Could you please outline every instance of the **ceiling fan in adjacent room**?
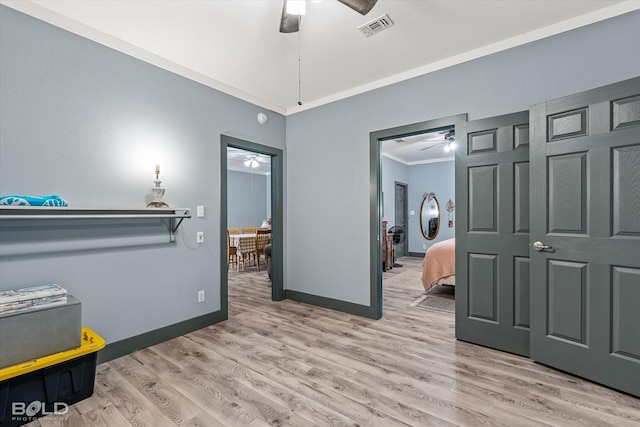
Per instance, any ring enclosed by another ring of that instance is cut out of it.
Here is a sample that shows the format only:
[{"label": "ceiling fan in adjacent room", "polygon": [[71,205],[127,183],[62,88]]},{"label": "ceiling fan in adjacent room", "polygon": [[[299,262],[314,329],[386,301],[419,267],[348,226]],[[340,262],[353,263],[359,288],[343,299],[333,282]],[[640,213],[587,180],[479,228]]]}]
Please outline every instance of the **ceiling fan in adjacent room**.
[{"label": "ceiling fan in adjacent room", "polygon": [[244,166],[251,169],[254,169],[258,167],[262,164],[266,164],[270,163],[270,156],[260,154],[237,149],[233,149],[229,148],[227,154],[227,156],[230,161],[243,162]]},{"label": "ceiling fan in adjacent room", "polygon": [[442,140],[437,142],[433,145],[428,146],[420,149],[419,151],[424,151],[436,147],[443,145],[444,151],[447,152],[452,151],[456,149],[457,145],[455,138],[455,131],[452,129],[439,132],[444,135]]},{"label": "ceiling fan in adjacent room", "polygon": [[[283,8],[280,26],[280,33],[292,33],[299,32],[300,18],[305,12],[305,0],[283,0]],[[341,3],[363,15],[366,15],[376,4],[377,0],[337,0]]]},{"label": "ceiling fan in adjacent room", "polygon": [[247,154],[245,162],[244,160],[244,165],[253,169],[258,167],[261,163],[269,163],[270,159],[268,157],[257,155],[248,155]]},{"label": "ceiling fan in adjacent room", "polygon": [[253,169],[257,168],[260,164],[261,163],[269,163],[269,159],[264,157],[253,155],[249,155],[251,156],[247,156],[247,160],[244,161],[244,165],[249,168],[249,167]]}]

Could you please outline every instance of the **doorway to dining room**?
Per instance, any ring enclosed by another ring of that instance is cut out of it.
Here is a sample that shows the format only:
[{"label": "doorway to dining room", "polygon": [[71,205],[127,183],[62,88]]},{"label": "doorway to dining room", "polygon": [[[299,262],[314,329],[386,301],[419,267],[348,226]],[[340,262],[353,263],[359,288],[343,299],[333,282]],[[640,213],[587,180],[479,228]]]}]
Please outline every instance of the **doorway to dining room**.
[{"label": "doorway to dining room", "polygon": [[248,141],[221,135],[221,166],[220,253],[221,300],[223,311],[228,312],[229,283],[266,287],[270,287],[271,299],[275,301],[284,299],[283,280],[283,230],[282,226],[283,210],[283,155],[282,150]]}]

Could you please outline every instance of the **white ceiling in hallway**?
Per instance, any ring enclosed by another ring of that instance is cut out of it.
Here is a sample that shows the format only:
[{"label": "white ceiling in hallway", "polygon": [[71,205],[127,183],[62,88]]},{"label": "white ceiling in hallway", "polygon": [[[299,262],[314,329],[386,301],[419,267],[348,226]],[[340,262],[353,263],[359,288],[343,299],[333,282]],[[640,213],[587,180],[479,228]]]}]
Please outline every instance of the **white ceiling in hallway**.
[{"label": "white ceiling in hallway", "polygon": [[[3,4],[265,108],[285,114],[289,114],[399,81],[640,8],[640,0],[380,0],[366,17],[334,0],[308,1],[306,15],[302,17],[299,33],[283,34],[278,32],[283,0],[0,0]],[[356,27],[387,13],[394,23],[393,27],[367,38]],[[302,107],[298,105],[299,93],[298,78],[299,52]]]}]

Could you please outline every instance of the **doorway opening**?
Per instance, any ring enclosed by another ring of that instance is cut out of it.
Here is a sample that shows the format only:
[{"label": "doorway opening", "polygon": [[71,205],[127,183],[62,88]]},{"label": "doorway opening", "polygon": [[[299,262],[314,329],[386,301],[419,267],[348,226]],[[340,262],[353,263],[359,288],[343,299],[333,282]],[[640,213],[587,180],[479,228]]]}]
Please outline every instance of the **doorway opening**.
[{"label": "doorway opening", "polygon": [[[270,247],[269,239],[272,219],[271,208],[271,156],[266,155],[251,151],[233,147],[227,147],[227,221],[229,262],[228,266],[229,278],[238,281],[248,281],[258,273],[256,279],[260,281],[270,279],[271,274],[269,270],[270,260]],[[261,230],[258,243],[257,229]]]},{"label": "doorway opening", "polygon": [[[370,133],[370,180],[372,188],[370,196],[370,271],[371,309],[376,319],[383,316],[382,297],[383,252],[382,247],[388,240],[388,235],[382,235],[383,221],[391,227],[398,221],[396,206],[403,205],[400,214],[406,217],[404,225],[405,237],[400,254],[416,257],[423,256],[428,245],[427,241],[423,242],[419,214],[423,195],[430,192],[429,183],[422,183],[418,174],[413,179],[416,185],[412,185],[413,170],[409,171],[409,167],[423,164],[453,160],[447,135],[454,133],[456,125],[467,120],[467,114],[462,114],[378,131]],[[396,203],[396,184],[406,184],[405,205]],[[424,159],[404,161],[400,159],[403,151],[419,151]],[[455,199],[452,189],[450,194],[442,197]],[[393,197],[382,198],[383,191]],[[425,159],[424,153],[430,151],[429,158]],[[453,179],[450,184],[454,189]],[[389,219],[392,212],[393,220]]]},{"label": "doorway opening", "polygon": [[[248,228],[262,229],[270,228],[271,298],[275,301],[284,299],[283,280],[283,152],[279,149],[224,135],[221,135],[220,224],[220,267],[221,309],[228,318],[229,254],[228,228]],[[246,258],[248,262],[259,263],[257,254]],[[254,269],[265,268],[264,272],[265,276],[268,271],[265,264],[253,264]]]}]

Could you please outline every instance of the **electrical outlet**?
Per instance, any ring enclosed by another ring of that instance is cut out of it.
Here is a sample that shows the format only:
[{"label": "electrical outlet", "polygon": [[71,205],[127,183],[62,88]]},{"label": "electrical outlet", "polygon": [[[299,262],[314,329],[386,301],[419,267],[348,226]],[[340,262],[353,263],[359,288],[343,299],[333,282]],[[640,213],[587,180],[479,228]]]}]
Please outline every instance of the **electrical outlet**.
[{"label": "electrical outlet", "polygon": [[205,300],[205,292],[204,290],[200,290],[198,291],[198,295],[197,297],[198,303],[204,302]]},{"label": "electrical outlet", "polygon": [[204,206],[200,205],[198,206],[197,207],[197,217],[204,217],[205,215],[205,210]]},{"label": "electrical outlet", "polygon": [[196,243],[204,243],[204,232],[202,231],[198,231],[196,235]]},{"label": "electrical outlet", "polygon": [[426,249],[426,244],[423,244],[423,249]]}]

